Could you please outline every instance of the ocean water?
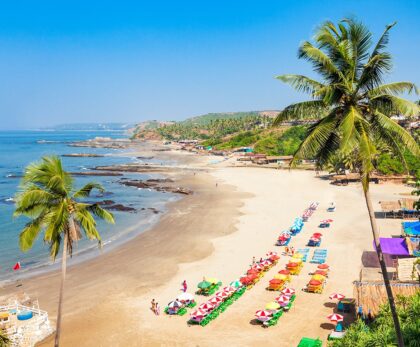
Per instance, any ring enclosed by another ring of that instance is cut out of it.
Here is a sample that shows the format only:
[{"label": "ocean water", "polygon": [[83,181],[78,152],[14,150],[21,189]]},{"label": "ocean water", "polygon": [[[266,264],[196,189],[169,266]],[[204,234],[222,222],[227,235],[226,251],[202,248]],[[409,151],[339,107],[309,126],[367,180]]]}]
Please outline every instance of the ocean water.
[{"label": "ocean water", "polygon": [[[98,148],[68,147],[69,142],[89,139],[99,136],[118,138],[126,137],[123,132],[74,131],[9,131],[0,133],[0,281],[8,280],[52,269],[59,263],[59,258],[54,265],[49,257],[48,246],[44,244],[41,235],[31,250],[25,253],[21,252],[18,245],[18,236],[28,219],[24,217],[13,218],[14,206],[13,197],[19,188],[20,177],[25,167],[31,162],[37,160],[46,155],[59,155],[69,153],[93,153],[106,155],[98,158],[62,157],[63,163],[67,171],[74,172],[83,171],[98,165],[107,165],[134,162],[148,162],[152,163],[161,162],[157,159],[141,160],[124,155],[127,150],[119,150]],[[117,182],[121,177],[103,176],[77,176],[75,180],[75,186],[80,187],[90,181],[100,182],[106,188],[105,196],[101,196],[95,191],[89,201],[97,201],[109,199],[127,206],[135,207],[138,212],[123,212],[113,211],[115,219],[115,225],[110,225],[103,222],[98,222],[98,229],[102,236],[104,248],[98,251],[97,242],[83,239],[76,245],[72,262],[98,255],[116,245],[126,241],[153,225],[158,219],[160,214],[156,214],[148,208],[154,208],[163,212],[167,203],[178,198],[173,194],[123,186]],[[156,177],[156,175],[134,174],[128,174],[123,177],[142,179]],[[13,265],[20,260],[22,268],[18,273],[12,270]]]}]

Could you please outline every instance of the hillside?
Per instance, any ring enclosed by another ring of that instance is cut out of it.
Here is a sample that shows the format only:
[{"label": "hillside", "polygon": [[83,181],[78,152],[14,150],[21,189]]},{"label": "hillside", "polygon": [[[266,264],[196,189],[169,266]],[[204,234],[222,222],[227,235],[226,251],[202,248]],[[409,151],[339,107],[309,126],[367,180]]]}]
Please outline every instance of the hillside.
[{"label": "hillside", "polygon": [[246,112],[230,112],[214,113],[210,113],[202,115],[189,118],[181,122],[181,123],[185,124],[206,125],[210,124],[213,121],[220,119],[225,119],[223,120],[232,119],[238,119],[248,117],[252,117],[265,116],[273,118],[280,112],[278,111],[248,111]]}]

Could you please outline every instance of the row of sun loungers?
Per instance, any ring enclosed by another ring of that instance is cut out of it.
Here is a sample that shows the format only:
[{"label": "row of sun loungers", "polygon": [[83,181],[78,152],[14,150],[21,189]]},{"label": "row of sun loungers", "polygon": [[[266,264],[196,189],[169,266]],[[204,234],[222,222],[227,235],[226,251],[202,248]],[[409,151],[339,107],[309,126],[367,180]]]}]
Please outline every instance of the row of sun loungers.
[{"label": "row of sun loungers", "polygon": [[306,291],[308,292],[315,293],[322,293],[327,280],[329,270],[329,266],[326,264],[320,264],[319,266],[318,264],[318,269],[313,273],[311,278],[306,287]]},{"label": "row of sun loungers", "polygon": [[327,249],[315,249],[312,259],[310,261],[311,263],[322,264],[326,262],[327,254]]},{"label": "row of sun loungers", "polygon": [[309,219],[317,208],[319,204],[318,202],[312,202],[309,207],[305,210],[304,211],[302,215],[302,218],[304,222],[308,221]]},{"label": "row of sun loungers", "polygon": [[224,312],[231,304],[242,296],[247,289],[251,289],[264,275],[266,272],[278,262],[279,256],[274,252],[267,253],[267,258],[253,264],[250,269],[248,269],[246,273],[237,280],[231,282],[229,286],[225,287],[211,298],[202,304],[198,306],[197,310],[191,313],[188,324],[197,324],[204,326],[210,323],[214,319],[218,317],[220,313]]},{"label": "row of sun loungers", "polygon": [[283,313],[289,311],[296,297],[294,289],[290,288],[286,288],[282,290],[282,291],[280,296],[276,297],[274,301],[270,302],[266,305],[264,310],[260,310],[256,311],[255,316],[257,321],[261,323],[263,327],[268,327],[276,325],[279,319]]}]

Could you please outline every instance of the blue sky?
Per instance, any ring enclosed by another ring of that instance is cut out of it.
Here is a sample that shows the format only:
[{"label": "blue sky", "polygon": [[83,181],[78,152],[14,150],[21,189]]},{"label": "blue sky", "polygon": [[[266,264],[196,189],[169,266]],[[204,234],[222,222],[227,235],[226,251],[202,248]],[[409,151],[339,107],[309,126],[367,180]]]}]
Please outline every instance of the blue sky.
[{"label": "blue sky", "polygon": [[317,25],[328,19],[336,21],[346,16],[356,16],[367,24],[377,38],[381,33],[385,25],[394,21],[399,22],[391,34],[390,50],[394,56],[394,71],[388,80],[411,80],[419,85],[420,37],[420,6],[418,1],[357,0],[253,1],[201,1],[3,1],[0,5],[0,129],[26,128],[72,122],[134,122],[149,119],[176,120],[209,112],[280,109],[289,103],[306,98],[272,78],[277,74],[288,73],[312,74],[308,64],[297,59],[296,54],[299,43],[311,37]]}]

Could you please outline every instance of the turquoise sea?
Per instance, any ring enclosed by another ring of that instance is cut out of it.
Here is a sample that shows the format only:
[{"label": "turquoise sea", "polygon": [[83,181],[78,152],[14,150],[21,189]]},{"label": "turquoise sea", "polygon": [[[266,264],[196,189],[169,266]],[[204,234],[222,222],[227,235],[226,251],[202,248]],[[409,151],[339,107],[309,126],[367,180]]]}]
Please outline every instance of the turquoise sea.
[{"label": "turquoise sea", "polygon": [[[44,244],[41,236],[37,241],[32,250],[26,253],[20,251],[18,245],[18,234],[28,220],[23,217],[17,218],[13,217],[14,206],[13,197],[18,189],[21,175],[26,165],[35,160],[40,159],[43,155],[74,153],[98,153],[106,156],[96,158],[66,157],[62,158],[66,170],[72,172],[83,171],[98,165],[106,165],[133,162],[161,162],[155,159],[147,160],[141,160],[134,157],[124,156],[124,150],[119,150],[96,148],[77,148],[68,146],[69,142],[89,139],[99,136],[118,138],[126,137],[123,132],[115,131],[9,131],[0,133],[0,282],[5,280],[34,274],[51,269],[58,264],[52,264],[48,252],[48,246]],[[160,214],[155,214],[147,208],[155,208],[163,212],[167,202],[173,201],[177,198],[172,194],[122,186],[117,182],[121,177],[80,176],[75,178],[75,183],[78,187],[92,180],[103,184],[106,190],[105,196],[100,196],[95,191],[90,201],[109,199],[124,205],[134,207],[138,212],[113,212],[117,224],[111,225],[99,222],[98,227],[103,238],[104,250],[98,251],[96,242],[83,239],[77,243],[72,262],[98,255],[108,250],[113,246],[122,243],[154,224],[158,219]],[[22,269],[16,273],[11,269],[17,261],[21,262]],[[146,179],[153,176],[135,174],[137,179]],[[124,177],[134,177],[132,174]]]}]

